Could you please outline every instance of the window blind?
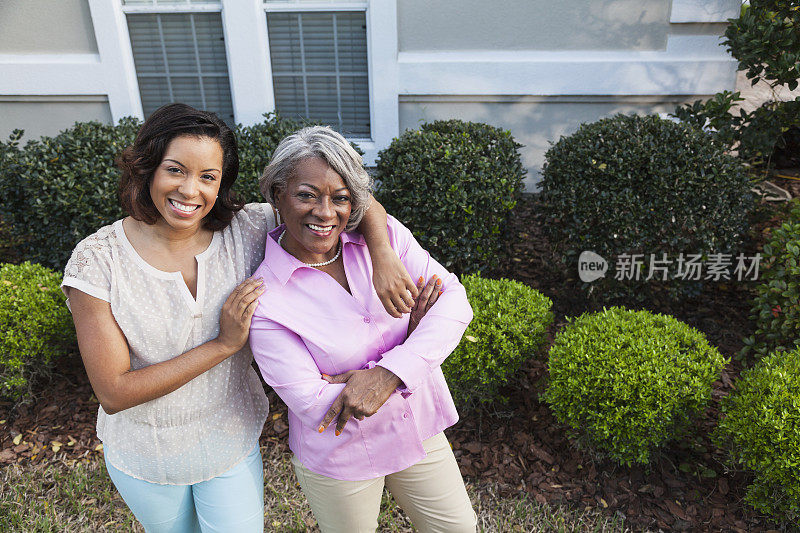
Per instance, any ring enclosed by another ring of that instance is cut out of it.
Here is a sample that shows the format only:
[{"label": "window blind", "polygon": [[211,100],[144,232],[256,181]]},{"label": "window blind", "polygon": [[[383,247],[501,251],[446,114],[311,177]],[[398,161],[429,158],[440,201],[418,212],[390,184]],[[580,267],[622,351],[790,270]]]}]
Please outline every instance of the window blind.
[{"label": "window blind", "polygon": [[264,4],[293,4],[297,5],[308,4],[326,4],[364,4],[368,0],[264,0]]},{"label": "window blind", "polygon": [[219,4],[219,0],[122,0],[122,5],[149,6],[166,6],[185,5],[208,4]]},{"label": "window blind", "polygon": [[182,102],[197,108],[212,111],[230,125],[234,125],[234,118],[221,17],[220,13],[182,13],[168,14],[160,13],[136,14],[132,13],[127,15],[130,36],[144,114],[148,116],[161,105],[172,102]]},{"label": "window blind", "polygon": [[294,118],[304,118],[331,125],[336,130],[350,137],[370,138],[370,116],[365,13],[360,11],[342,12],[268,12],[267,18],[276,108],[281,115]]}]

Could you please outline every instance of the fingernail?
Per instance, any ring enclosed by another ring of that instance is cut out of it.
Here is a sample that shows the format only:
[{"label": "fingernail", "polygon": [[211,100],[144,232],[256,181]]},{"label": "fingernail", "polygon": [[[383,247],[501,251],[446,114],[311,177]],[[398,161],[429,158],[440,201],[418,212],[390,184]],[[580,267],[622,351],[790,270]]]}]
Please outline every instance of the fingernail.
[{"label": "fingernail", "polygon": [[335,436],[340,436],[341,432],[341,431],[337,429],[335,432]]},{"label": "fingernail", "polygon": [[322,377],[327,380],[328,379],[330,379],[330,376],[324,373],[323,372]]},{"label": "fingernail", "polygon": [[436,283],[437,286],[441,286],[442,282],[442,280],[437,278]]},{"label": "fingernail", "polygon": [[424,281],[424,279],[421,275],[418,280],[418,284],[422,284]]},{"label": "fingernail", "polygon": [[318,428],[318,432],[321,433],[325,432],[324,431],[324,426],[320,425]]},{"label": "fingernail", "polygon": [[443,290],[439,290],[439,295],[443,294]]}]

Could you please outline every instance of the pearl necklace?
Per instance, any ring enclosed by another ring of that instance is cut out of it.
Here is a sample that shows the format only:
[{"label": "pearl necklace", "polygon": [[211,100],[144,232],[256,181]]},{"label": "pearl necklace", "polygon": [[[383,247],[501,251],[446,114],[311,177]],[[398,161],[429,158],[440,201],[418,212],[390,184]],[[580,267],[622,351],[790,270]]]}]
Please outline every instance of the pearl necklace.
[{"label": "pearl necklace", "polygon": [[[325,266],[330,264],[336,261],[339,257],[341,255],[342,247],[341,241],[339,241],[336,255],[331,259],[327,261],[318,263],[306,263],[302,261],[304,265],[315,268]],[[278,238],[277,242],[282,248],[282,242],[283,238],[286,233],[285,229]]]}]

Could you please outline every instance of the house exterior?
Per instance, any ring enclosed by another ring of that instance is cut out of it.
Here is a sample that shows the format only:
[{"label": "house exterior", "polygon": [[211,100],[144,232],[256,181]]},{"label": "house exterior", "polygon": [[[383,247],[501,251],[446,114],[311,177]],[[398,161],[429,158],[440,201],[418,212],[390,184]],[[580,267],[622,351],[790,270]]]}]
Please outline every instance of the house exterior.
[{"label": "house exterior", "polygon": [[16,128],[25,129],[27,138],[54,134],[80,120],[116,121],[125,116],[144,117],[164,103],[177,100],[214,111],[231,124],[260,122],[264,113],[275,109],[288,116],[307,116],[333,125],[362,147],[368,165],[401,132],[427,121],[449,118],[485,122],[510,130],[521,144],[528,188],[534,190],[548,143],[574,131],[580,124],[619,112],[666,113],[677,104],[735,87],[736,63],[719,44],[727,19],[738,16],[739,0],[379,0],[0,0],[0,139]]}]

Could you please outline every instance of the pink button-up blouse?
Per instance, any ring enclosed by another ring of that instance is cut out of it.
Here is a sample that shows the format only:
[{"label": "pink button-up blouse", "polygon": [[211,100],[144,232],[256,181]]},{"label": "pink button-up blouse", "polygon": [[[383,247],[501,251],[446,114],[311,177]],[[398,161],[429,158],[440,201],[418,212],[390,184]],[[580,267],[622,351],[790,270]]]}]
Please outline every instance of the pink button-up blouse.
[{"label": "pink button-up blouse", "polygon": [[[455,349],[473,315],[463,287],[454,274],[448,272],[421,247],[408,229],[392,217],[388,217],[389,241],[414,280],[423,277],[426,281],[435,273],[443,280],[443,292],[411,335],[407,336],[409,314],[397,319],[387,314],[372,285],[372,267],[368,249],[362,236],[355,231],[341,234],[343,262],[352,295],[328,274],[305,265],[278,245],[277,239],[285,227],[280,226],[268,234],[264,260],[253,276],[263,278],[266,291],[261,297],[251,325],[250,342],[255,359],[265,380],[287,404],[289,411],[289,445],[301,463],[313,472],[340,480],[362,480],[375,478],[405,469],[425,457],[422,442],[455,423],[458,416],[440,366],[446,357]],[[321,421],[345,385],[327,383],[320,374],[336,375],[350,370],[369,368],[377,364],[386,368],[403,380],[404,388],[396,390],[376,414],[361,421],[351,418],[340,436],[334,436],[335,421],[321,434],[317,431]]]}]

